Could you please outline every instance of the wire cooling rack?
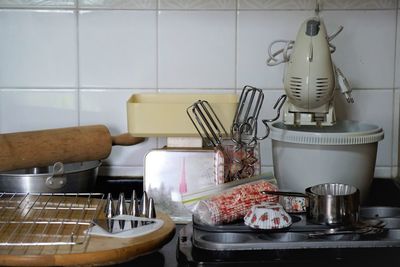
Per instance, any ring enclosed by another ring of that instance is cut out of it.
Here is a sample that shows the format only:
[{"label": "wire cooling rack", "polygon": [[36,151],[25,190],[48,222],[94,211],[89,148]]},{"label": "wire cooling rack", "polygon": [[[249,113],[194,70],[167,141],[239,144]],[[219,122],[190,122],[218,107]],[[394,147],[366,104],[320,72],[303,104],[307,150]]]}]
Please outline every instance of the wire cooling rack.
[{"label": "wire cooling rack", "polygon": [[100,193],[0,193],[0,248],[11,247],[52,246],[84,244],[88,239],[89,234],[87,230],[92,226],[94,219],[98,216],[104,195]]}]

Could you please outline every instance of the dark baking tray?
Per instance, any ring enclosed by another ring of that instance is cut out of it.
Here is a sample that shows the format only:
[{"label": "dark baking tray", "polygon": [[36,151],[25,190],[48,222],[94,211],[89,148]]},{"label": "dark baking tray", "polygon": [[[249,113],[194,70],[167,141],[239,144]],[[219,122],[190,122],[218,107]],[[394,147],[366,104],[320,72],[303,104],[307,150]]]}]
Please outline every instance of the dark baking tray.
[{"label": "dark baking tray", "polygon": [[308,237],[308,233],[324,230],[329,226],[309,224],[304,214],[294,216],[294,222],[291,228],[271,231],[267,230],[254,230],[245,225],[241,221],[228,225],[213,226],[205,225],[195,221],[180,230],[177,250],[179,263],[188,266],[245,266],[261,266],[266,264],[281,263],[311,264],[319,262],[325,265],[330,262],[337,264],[339,263],[350,266],[360,262],[360,258],[368,264],[377,264],[390,259],[396,260],[400,252],[400,207],[365,207],[361,209],[362,220],[377,219],[389,222],[382,233],[371,235],[338,235],[314,238]]},{"label": "dark baking tray", "polygon": [[309,223],[305,214],[293,215],[294,222],[289,228],[273,230],[255,230],[247,226],[242,221],[234,224],[210,226],[193,221],[192,241],[194,246],[206,250],[222,251],[261,250],[315,249],[328,248],[341,248],[400,247],[400,209],[396,207],[363,207],[360,213],[362,217],[361,221],[376,220],[382,221],[386,224],[382,232],[362,234],[357,233],[351,234],[340,234],[311,237],[310,234],[327,230],[333,227],[325,225],[320,225]]},{"label": "dark baking tray", "polygon": [[[397,241],[392,240],[392,247],[385,241],[378,239],[373,239],[360,241],[342,240],[331,240],[322,240],[311,243],[306,246],[296,245],[291,248],[286,244],[297,243],[293,241],[274,242],[269,248],[250,249],[245,247],[244,243],[237,243],[237,247],[234,251],[221,246],[219,250],[215,245],[212,249],[204,249],[193,244],[193,231],[202,232],[199,230],[194,230],[191,223],[182,228],[179,234],[177,250],[177,258],[180,266],[287,266],[292,266],[293,263],[297,266],[359,266],[360,263],[364,266],[376,266],[383,263],[397,261],[400,250],[400,232],[397,231]],[[319,244],[332,244],[329,246],[316,246]],[[206,232],[211,235],[219,234],[215,232]],[[360,246],[360,242],[364,244],[364,247]],[[340,247],[346,243],[347,247]],[[311,249],[310,244],[316,247]],[[244,232],[238,234],[247,235]],[[280,247],[275,245],[280,243]]]}]

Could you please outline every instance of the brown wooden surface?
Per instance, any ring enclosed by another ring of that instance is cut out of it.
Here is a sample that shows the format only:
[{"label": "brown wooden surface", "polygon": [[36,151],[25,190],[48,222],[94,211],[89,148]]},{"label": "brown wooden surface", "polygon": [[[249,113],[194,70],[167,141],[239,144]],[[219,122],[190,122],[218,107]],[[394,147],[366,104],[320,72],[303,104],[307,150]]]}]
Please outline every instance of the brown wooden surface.
[{"label": "brown wooden surface", "polygon": [[0,265],[7,266],[84,266],[109,265],[128,261],[142,255],[149,253],[158,249],[171,240],[175,232],[175,225],[168,215],[159,212],[157,218],[164,221],[163,227],[151,233],[141,236],[133,238],[115,238],[109,237],[89,236],[89,240],[82,245],[27,247],[16,247],[12,249],[7,248],[8,254],[0,255]]},{"label": "brown wooden surface", "polygon": [[90,126],[74,127],[15,133],[4,134],[0,134],[0,172],[10,170],[22,169],[34,167],[46,167],[52,165],[58,161],[64,163],[81,162],[85,161],[100,160],[107,158],[111,152],[112,145],[133,145],[141,142],[145,139],[130,136],[126,134],[112,137],[107,127],[103,125],[92,125]]}]

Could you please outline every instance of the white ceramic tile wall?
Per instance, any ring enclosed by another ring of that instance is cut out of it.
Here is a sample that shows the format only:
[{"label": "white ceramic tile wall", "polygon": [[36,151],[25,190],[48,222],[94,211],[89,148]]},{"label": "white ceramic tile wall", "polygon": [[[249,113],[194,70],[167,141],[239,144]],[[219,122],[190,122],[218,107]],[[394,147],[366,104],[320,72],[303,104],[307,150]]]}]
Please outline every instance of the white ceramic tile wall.
[{"label": "white ceramic tile wall", "polygon": [[[263,88],[266,96],[261,117],[268,118],[274,115],[272,105],[282,92],[282,66],[267,67],[265,63],[268,45],[275,39],[294,39],[301,21],[314,14],[315,0],[216,0],[212,1],[190,0],[20,0],[14,1],[0,0],[0,133],[102,123],[108,126],[113,136],[127,130],[125,104],[130,95],[139,92],[239,92],[242,87],[247,84]],[[325,20],[329,32],[333,32],[341,24],[345,28],[333,42],[338,48],[333,57],[336,64],[344,71],[354,89],[355,104],[347,105],[341,96],[337,96],[338,117],[359,120],[380,125],[385,130],[385,139],[379,143],[376,176],[393,177],[398,175],[399,146],[400,64],[400,27],[399,0],[320,0],[321,15]],[[151,138],[144,143],[131,147],[114,147],[111,156],[103,163],[102,174],[129,176],[139,176],[143,174],[143,157],[150,149],[162,146],[166,138]],[[270,140],[261,143],[263,171],[272,170],[271,146]]]},{"label": "white ceramic tile wall", "polygon": [[95,9],[128,9],[126,10],[133,9],[156,9],[157,7],[157,0],[79,0],[81,1],[77,1],[80,8]]},{"label": "white ceramic tile wall", "polygon": [[[238,7],[241,9],[263,9],[276,10],[280,9],[287,10],[292,10],[311,9],[315,8],[315,0],[251,0],[238,0]],[[319,0],[321,10],[344,9],[344,10],[355,9],[391,9],[395,8],[397,4],[397,0],[365,0],[361,1],[349,0]]]},{"label": "white ceramic tile wall", "polygon": [[159,0],[159,8],[162,9],[198,9],[231,9],[235,10],[236,8],[236,1],[234,0]]},{"label": "white ceramic tile wall", "polygon": [[2,89],[0,101],[0,118],[1,132],[5,133],[30,130],[37,130],[64,127],[69,127],[76,126],[78,122],[77,89],[58,89],[52,88],[50,89]]},{"label": "white ceramic tile wall", "polygon": [[334,39],[333,43],[337,48],[336,52],[333,54],[333,58],[337,65],[349,78],[354,88],[391,88],[393,85],[394,73],[393,69],[395,56],[396,10],[376,10],[360,11],[356,10],[351,12],[351,16],[345,11],[325,11],[324,16],[328,32],[334,32],[339,25],[344,25],[344,30]]},{"label": "white ceramic tile wall", "polygon": [[110,11],[80,11],[79,16],[79,57],[80,87],[87,88],[93,87],[120,88],[156,88],[156,82],[156,11],[151,11],[114,10]]},{"label": "white ceramic tile wall", "polygon": [[158,18],[158,84],[159,88],[235,88],[235,11],[185,11],[164,11],[159,11]]},{"label": "white ceramic tile wall", "polygon": [[271,42],[275,40],[289,40],[295,38],[300,24],[309,16],[313,13],[309,11],[292,11],[288,13],[287,11],[245,10],[241,10],[238,12],[237,65],[237,86],[241,88],[246,85],[249,84],[262,88],[282,88],[282,81],[284,65],[283,64],[273,67],[268,67],[266,63],[268,47]]},{"label": "white ceramic tile wall", "polygon": [[76,87],[77,83],[77,49],[76,26],[76,16],[73,10],[0,10],[0,34],[1,38],[0,61],[0,87],[28,87],[32,88],[51,87]]},{"label": "white ceramic tile wall", "polygon": [[7,8],[72,8],[76,7],[76,0],[56,0],[58,1],[50,0],[1,0],[0,3],[0,7]]}]

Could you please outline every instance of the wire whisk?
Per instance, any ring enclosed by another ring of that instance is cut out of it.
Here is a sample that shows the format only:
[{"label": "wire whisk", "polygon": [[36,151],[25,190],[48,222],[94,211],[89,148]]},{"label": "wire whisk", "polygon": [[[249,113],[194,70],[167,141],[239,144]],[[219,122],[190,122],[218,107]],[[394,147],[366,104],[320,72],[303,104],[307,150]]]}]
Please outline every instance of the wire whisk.
[{"label": "wire whisk", "polygon": [[199,100],[195,102],[195,103],[188,107],[186,111],[189,117],[196,129],[199,134],[203,140],[208,146],[217,147],[221,147],[222,143],[222,138],[225,136],[229,136],[223,125],[216,114],[211,106],[208,101],[203,100]]},{"label": "wire whisk", "polygon": [[280,96],[274,106],[274,109],[277,110],[277,115],[272,119],[266,119],[262,121],[266,128],[264,136],[258,137],[257,129],[258,123],[258,119],[264,99],[264,95],[261,89],[246,85],[243,89],[240,96],[239,102],[231,129],[231,136],[233,141],[238,145],[251,146],[255,146],[258,140],[263,140],[268,137],[270,130],[267,123],[277,120],[280,116],[280,112],[283,105],[286,100],[287,96],[285,95]]}]

